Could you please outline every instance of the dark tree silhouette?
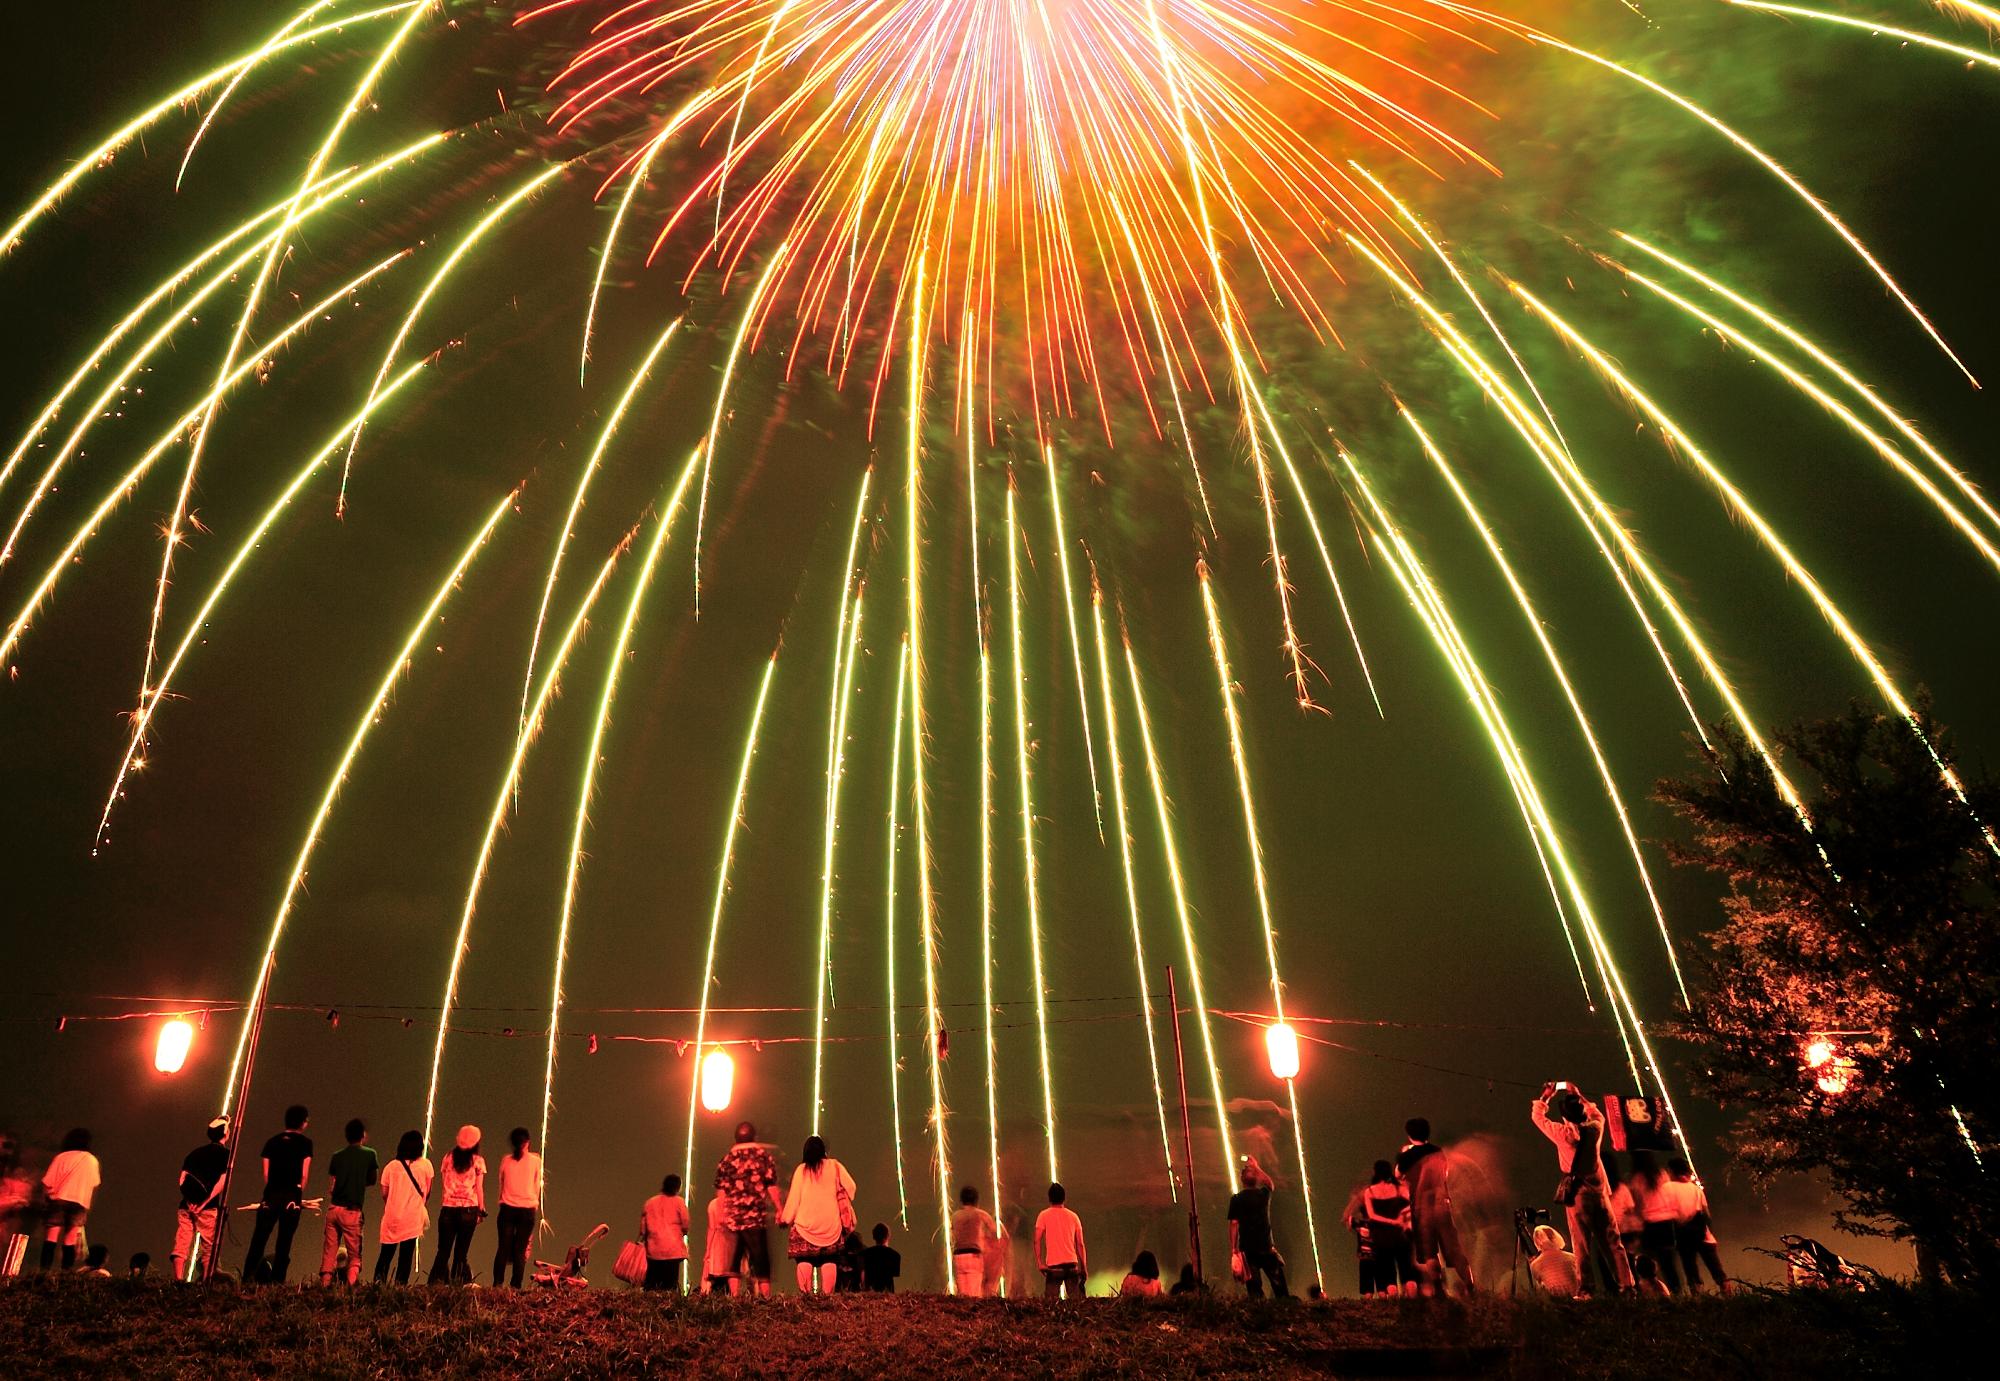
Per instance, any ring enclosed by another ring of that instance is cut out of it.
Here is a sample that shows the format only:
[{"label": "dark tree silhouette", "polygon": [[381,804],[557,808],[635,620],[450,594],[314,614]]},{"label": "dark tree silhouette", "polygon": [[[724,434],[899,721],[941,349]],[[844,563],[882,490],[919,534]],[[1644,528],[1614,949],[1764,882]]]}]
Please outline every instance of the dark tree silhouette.
[{"label": "dark tree silhouette", "polygon": [[[1670,846],[1678,860],[1727,877],[1726,918],[1698,963],[1693,1014],[1683,1030],[1695,1046],[1695,1085],[1737,1116],[1732,1149],[1758,1175],[1823,1169],[1846,1204],[1837,1221],[1850,1232],[1912,1240],[1924,1265],[1969,1286],[2000,1287],[2000,1007],[2000,861],[1987,826],[2000,827],[2000,793],[1985,775],[1964,782],[1965,802],[1943,783],[1939,763],[1907,722],[1858,710],[1777,736],[1779,760],[1803,797],[1810,829],[1784,797],[1769,767],[1738,734],[1720,730],[1699,771],[1657,789],[1692,828],[1693,844]],[[1942,730],[1920,710],[1922,732],[1950,762]]]}]

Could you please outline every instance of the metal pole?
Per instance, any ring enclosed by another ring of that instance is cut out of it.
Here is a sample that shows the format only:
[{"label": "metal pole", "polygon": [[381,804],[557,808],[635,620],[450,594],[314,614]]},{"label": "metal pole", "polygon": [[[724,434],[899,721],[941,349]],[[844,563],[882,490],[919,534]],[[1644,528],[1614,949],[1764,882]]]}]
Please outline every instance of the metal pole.
[{"label": "metal pole", "polygon": [[1166,974],[1173,1033],[1184,1150],[1183,1179],[1187,1194],[1190,1259],[1197,1279],[1203,1278],[1201,1247],[1195,1178],[1193,1147],[1188,1105],[1187,1082],[1174,969],[1168,964]]},{"label": "metal pole", "polygon": [[[229,1197],[238,1191],[235,1177],[254,1069],[268,997],[268,987],[274,963],[268,957],[255,993],[255,1005],[249,1017],[250,1025],[243,1067],[229,1113],[228,1142],[229,1150],[224,1179],[225,1191],[218,1205],[213,1244],[208,1254],[207,1265],[201,1272],[202,1280],[212,1279],[221,1266],[220,1258],[229,1217]],[[196,1261],[200,1260],[201,1243],[197,1234],[194,1248]]]}]

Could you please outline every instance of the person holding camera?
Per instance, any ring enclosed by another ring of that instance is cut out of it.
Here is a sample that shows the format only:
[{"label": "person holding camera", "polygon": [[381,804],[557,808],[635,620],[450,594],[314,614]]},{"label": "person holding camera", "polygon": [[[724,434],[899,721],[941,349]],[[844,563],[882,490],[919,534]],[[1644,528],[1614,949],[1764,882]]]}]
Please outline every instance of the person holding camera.
[{"label": "person holding camera", "polygon": [[1605,1125],[1601,1112],[1568,1083],[1550,1082],[1531,1103],[1530,1116],[1536,1128],[1556,1146],[1560,1176],[1555,1199],[1566,1208],[1583,1294],[1594,1293],[1598,1274],[1622,1291],[1629,1292],[1635,1285],[1629,1258],[1612,1228],[1602,1153]]}]

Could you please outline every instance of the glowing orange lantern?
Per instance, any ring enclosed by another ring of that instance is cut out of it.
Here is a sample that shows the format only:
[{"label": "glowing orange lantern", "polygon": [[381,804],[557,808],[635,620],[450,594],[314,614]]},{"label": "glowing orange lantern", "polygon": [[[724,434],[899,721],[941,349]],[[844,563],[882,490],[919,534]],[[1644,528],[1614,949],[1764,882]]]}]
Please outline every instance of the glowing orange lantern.
[{"label": "glowing orange lantern", "polygon": [[194,1027],[184,1019],[176,1018],[167,1021],[159,1028],[154,1056],[154,1068],[161,1074],[176,1074],[183,1068],[194,1037]]},{"label": "glowing orange lantern", "polygon": [[1297,1033],[1287,1024],[1279,1021],[1266,1028],[1265,1037],[1268,1058],[1273,1075],[1280,1080],[1292,1080],[1300,1072],[1300,1053]]},{"label": "glowing orange lantern", "polygon": [[716,1048],[702,1058],[700,1069],[701,1104],[709,1112],[721,1112],[727,1110],[733,1100],[734,1060],[724,1049]]}]

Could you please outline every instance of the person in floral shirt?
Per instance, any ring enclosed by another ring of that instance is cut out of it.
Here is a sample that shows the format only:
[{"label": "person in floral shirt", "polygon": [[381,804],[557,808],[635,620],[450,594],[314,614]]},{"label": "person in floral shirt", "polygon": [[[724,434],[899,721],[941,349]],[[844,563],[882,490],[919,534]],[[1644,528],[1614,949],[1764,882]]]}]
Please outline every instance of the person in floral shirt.
[{"label": "person in floral shirt", "polygon": [[769,1145],[757,1142],[756,1126],[745,1120],[736,1127],[734,1144],[718,1163],[714,1188],[725,1204],[724,1226],[736,1236],[733,1259],[744,1278],[753,1281],[757,1296],[770,1296],[770,1257],[767,1230],[773,1211],[782,1208],[775,1157]]}]

